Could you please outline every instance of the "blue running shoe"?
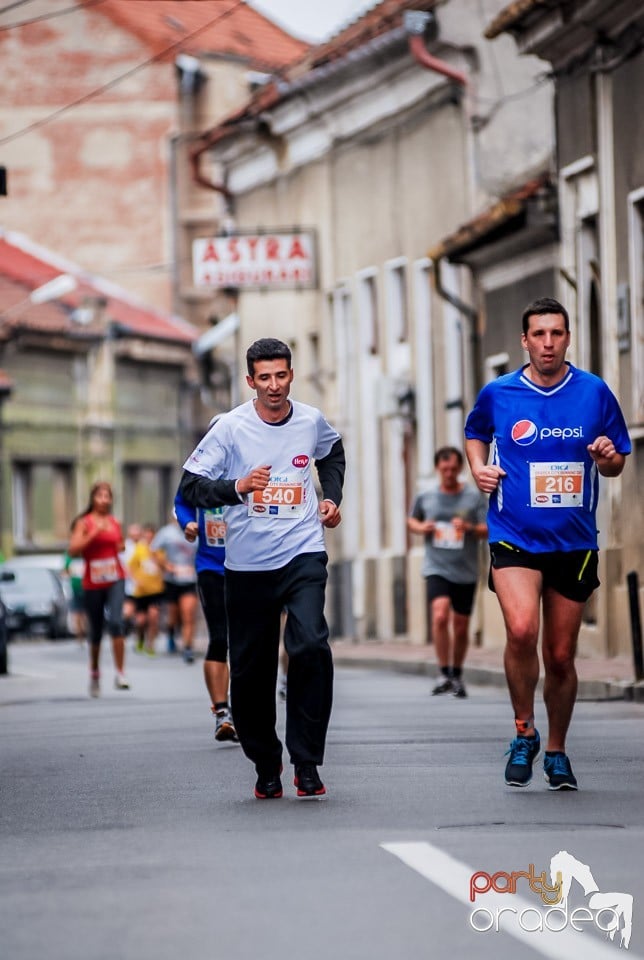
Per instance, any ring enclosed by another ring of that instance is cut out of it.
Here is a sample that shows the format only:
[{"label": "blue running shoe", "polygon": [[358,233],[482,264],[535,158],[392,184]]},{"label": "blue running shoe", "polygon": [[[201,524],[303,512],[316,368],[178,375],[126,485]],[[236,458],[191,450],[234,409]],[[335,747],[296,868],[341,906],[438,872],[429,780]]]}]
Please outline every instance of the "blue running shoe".
[{"label": "blue running shoe", "polygon": [[566,754],[562,752],[546,752],[543,763],[544,771],[544,776],[548,784],[548,790],[578,790],[577,781],[572,771],[570,762]]},{"label": "blue running shoe", "polygon": [[511,742],[510,747],[506,754],[510,755],[505,771],[505,781],[507,785],[523,787],[528,785],[532,778],[532,767],[540,752],[540,734],[535,730],[535,737],[526,737],[518,736]]}]

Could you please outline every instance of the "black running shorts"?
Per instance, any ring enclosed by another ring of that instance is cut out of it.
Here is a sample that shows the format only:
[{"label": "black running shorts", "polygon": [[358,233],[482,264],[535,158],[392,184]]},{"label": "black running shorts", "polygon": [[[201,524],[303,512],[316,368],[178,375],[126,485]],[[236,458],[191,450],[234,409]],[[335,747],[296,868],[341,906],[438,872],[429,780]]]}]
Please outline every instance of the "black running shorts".
[{"label": "black running shorts", "polygon": [[489,588],[494,592],[492,569],[500,569],[510,567],[521,567],[540,571],[543,576],[543,586],[551,588],[568,599],[582,603],[586,602],[600,583],[597,575],[598,565],[598,550],[557,551],[540,553],[531,553],[504,541],[490,543],[491,564],[488,582]]},{"label": "black running shorts", "polygon": [[454,612],[466,616],[471,616],[476,588],[476,583],[455,583],[439,575],[428,575],[426,579],[426,590],[427,600],[430,605],[434,599],[444,596],[449,597]]}]

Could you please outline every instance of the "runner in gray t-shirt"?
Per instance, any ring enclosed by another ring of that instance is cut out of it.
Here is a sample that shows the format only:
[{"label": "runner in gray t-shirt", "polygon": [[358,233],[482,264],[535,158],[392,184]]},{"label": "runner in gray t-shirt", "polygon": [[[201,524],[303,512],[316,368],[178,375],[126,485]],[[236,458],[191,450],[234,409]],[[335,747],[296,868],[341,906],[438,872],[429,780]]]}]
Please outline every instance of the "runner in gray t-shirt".
[{"label": "runner in gray t-shirt", "polygon": [[165,595],[168,639],[168,652],[175,652],[175,630],[179,627],[181,634],[183,662],[190,663],[194,661],[193,645],[197,612],[197,577],[195,567],[195,559],[197,544],[187,542],[177,522],[174,518],[170,523],[162,527],[156,534],[151,544],[151,550],[155,552],[162,568],[165,588]]},{"label": "runner in gray t-shirt", "polygon": [[408,519],[409,531],[425,536],[425,556],[422,573],[426,579],[427,597],[431,618],[432,636],[442,676],[434,688],[433,694],[451,693],[459,698],[467,695],[462,679],[462,668],[468,644],[468,631],[478,575],[478,540],[487,537],[486,515],[487,501],[474,486],[462,483],[458,478],[463,466],[462,452],[452,446],[437,450],[434,462],[440,479],[433,487],[417,496]]}]

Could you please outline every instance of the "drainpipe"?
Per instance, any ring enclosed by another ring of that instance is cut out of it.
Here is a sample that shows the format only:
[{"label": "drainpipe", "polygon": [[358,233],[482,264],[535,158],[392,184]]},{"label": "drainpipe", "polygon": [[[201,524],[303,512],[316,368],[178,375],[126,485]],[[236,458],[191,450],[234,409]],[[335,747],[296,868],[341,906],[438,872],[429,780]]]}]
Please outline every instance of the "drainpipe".
[{"label": "drainpipe", "polygon": [[250,108],[245,106],[229,117],[219,125],[200,138],[198,145],[190,151],[190,159],[193,181],[203,187],[220,193],[225,199],[229,213],[232,212],[233,195],[224,183],[211,181],[202,174],[200,166],[203,154],[219,142],[228,137],[248,129],[255,131],[263,113],[277,102],[280,97],[280,91],[276,82],[267,85],[253,100]]},{"label": "drainpipe", "polygon": [[[464,88],[468,87],[468,78],[466,74],[440,59],[430,54],[425,45],[424,36],[427,25],[433,19],[433,13],[426,11],[405,11],[403,21],[404,26],[409,36],[409,48],[412,55],[422,67],[454,81]],[[434,290],[440,297],[458,310],[469,321],[471,352],[473,371],[473,383],[477,395],[481,385],[481,358],[480,339],[478,331],[478,312],[472,307],[444,288],[441,276],[441,258],[433,257],[432,262],[433,268],[432,273]]]},{"label": "drainpipe", "polygon": [[201,140],[198,146],[190,150],[189,157],[193,181],[203,187],[220,193],[224,197],[227,212],[231,212],[232,208],[233,195],[224,183],[212,181],[204,176],[201,171],[201,156],[217,142],[225,138],[229,131],[223,127],[219,127]]},{"label": "drainpipe", "polygon": [[424,38],[425,29],[434,16],[428,11],[405,11],[403,21],[404,26],[409,36],[409,48],[412,55],[420,65],[429,70],[440,74],[456,82],[463,87],[467,87],[468,81],[467,75],[453,67],[446,62],[430,54],[425,45]]},{"label": "drainpipe", "polygon": [[472,375],[474,391],[477,396],[482,386],[482,380],[481,375],[482,363],[481,346],[478,325],[479,316],[477,310],[463,301],[454,294],[444,288],[441,276],[441,257],[432,257],[432,274],[434,290],[438,295],[461,313],[468,321],[470,336],[470,350],[472,362]]}]

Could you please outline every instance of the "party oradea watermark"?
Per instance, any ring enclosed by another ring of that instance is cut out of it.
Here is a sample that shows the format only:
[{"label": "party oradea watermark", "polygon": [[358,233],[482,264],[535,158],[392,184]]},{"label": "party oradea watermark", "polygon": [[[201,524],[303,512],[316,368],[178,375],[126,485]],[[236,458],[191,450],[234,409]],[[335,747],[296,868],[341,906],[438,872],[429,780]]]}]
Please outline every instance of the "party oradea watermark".
[{"label": "party oradea watermark", "polygon": [[[567,929],[581,932],[592,925],[613,942],[619,932],[619,946],[628,949],[632,932],[633,896],[629,893],[601,891],[589,866],[566,851],[560,851],[551,858],[548,871],[537,872],[534,864],[530,863],[527,870],[489,872],[480,870],[470,876],[469,900],[475,905],[470,914],[469,923],[472,929],[481,934],[500,933],[510,930],[512,923],[526,933],[537,934],[545,930],[555,933]],[[494,909],[485,905],[485,896],[491,893],[516,896],[522,905],[513,904],[510,898],[500,906],[496,896]],[[576,896],[583,890],[583,902],[571,901],[570,893],[574,882],[578,885],[573,888]],[[527,892],[534,894],[537,899],[526,904],[521,895]]]}]

